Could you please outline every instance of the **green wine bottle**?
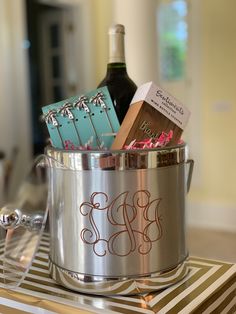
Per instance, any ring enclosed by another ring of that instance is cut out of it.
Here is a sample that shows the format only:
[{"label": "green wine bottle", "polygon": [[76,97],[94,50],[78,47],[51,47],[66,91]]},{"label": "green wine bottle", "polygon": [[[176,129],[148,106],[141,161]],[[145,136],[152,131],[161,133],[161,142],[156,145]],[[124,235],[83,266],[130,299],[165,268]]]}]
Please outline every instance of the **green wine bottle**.
[{"label": "green wine bottle", "polygon": [[125,30],[124,26],[120,24],[117,24],[109,28],[109,60],[107,66],[107,70],[106,77],[99,83],[98,87],[107,86],[110,94],[120,123],[122,122],[129,108],[130,103],[137,88],[135,84],[130,78],[127,73],[125,58],[124,40]]}]

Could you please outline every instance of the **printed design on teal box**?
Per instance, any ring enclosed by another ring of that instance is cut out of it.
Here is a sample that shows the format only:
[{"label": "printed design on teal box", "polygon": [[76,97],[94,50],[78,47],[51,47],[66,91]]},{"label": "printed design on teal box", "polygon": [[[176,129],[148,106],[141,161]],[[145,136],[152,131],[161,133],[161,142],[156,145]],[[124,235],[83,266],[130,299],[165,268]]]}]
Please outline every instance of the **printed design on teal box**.
[{"label": "printed design on teal box", "polygon": [[46,125],[50,125],[54,126],[51,128],[56,131],[53,133],[57,132],[58,141],[59,139],[60,143],[57,145],[60,147],[62,146],[63,148],[63,141],[59,128],[59,123],[57,119],[57,111],[53,109],[50,109],[45,115],[44,113],[43,120],[48,124]]},{"label": "printed design on teal box", "polygon": [[75,122],[75,118],[72,112],[73,106],[71,103],[68,102],[63,105],[63,106],[58,109],[58,113],[62,115],[60,116],[66,117],[71,120],[71,121],[73,125],[78,138],[79,145],[82,146],[83,144],[76,126]]},{"label": "printed design on teal box", "polygon": [[82,110],[86,113],[87,113],[88,118],[91,125],[91,127],[94,133],[98,147],[101,147],[102,143],[101,142],[98,133],[97,135],[97,131],[95,125],[94,125],[90,115],[91,110],[89,108],[87,104],[89,102],[87,97],[83,95],[81,96],[80,96],[78,100],[74,103],[74,107],[78,109],[78,110]]},{"label": "printed design on teal box", "polygon": [[73,143],[75,147],[79,147],[83,148],[89,142],[93,148],[107,148],[109,149],[120,126],[111,98],[107,87],[103,87],[86,94],[74,96],[62,101],[46,106],[42,108],[44,119],[47,125],[52,144],[56,148],[60,148],[65,149],[65,141]]},{"label": "printed design on teal box", "polygon": [[162,218],[159,212],[160,210],[161,197],[153,198],[149,190],[139,190],[133,193],[126,191],[118,195],[114,198],[110,198],[105,192],[95,192],[90,196],[90,200],[82,203],[79,208],[80,212],[85,218],[84,222],[85,226],[80,232],[81,240],[86,244],[91,246],[94,254],[101,257],[109,254],[122,257],[127,256],[133,253],[137,253],[141,255],[147,255],[151,250],[154,244],[162,238],[163,233]]},{"label": "printed design on teal box", "polygon": [[107,107],[104,101],[104,95],[100,92],[97,93],[97,94],[90,99],[90,103],[91,102],[96,106],[101,106],[101,109],[105,112],[106,116],[106,117],[111,128],[113,134],[115,132],[114,130],[108,114],[107,111]]},{"label": "printed design on teal box", "polygon": [[78,100],[74,103],[74,107],[80,110],[83,110],[88,113],[90,112],[90,110],[87,104],[88,102],[88,98],[86,96],[82,95],[83,96],[80,96]]}]

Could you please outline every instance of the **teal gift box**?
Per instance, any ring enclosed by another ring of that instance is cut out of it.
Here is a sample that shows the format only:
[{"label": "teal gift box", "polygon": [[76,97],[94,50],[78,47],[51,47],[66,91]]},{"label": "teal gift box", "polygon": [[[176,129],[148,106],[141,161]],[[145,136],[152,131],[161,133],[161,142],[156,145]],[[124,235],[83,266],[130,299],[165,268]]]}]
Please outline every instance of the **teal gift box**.
[{"label": "teal gift box", "polygon": [[81,148],[89,144],[94,148],[107,148],[109,149],[120,126],[111,98],[107,87],[103,87],[82,95],[77,95],[53,104],[42,107],[43,116],[47,126],[53,146],[56,148],[66,148],[66,143],[73,143],[73,147]]}]

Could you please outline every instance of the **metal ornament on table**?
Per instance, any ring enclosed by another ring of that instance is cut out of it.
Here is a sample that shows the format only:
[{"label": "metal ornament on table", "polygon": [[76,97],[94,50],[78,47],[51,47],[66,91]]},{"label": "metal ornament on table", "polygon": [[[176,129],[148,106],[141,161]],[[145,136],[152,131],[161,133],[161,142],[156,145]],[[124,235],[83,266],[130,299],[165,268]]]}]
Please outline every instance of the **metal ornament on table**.
[{"label": "metal ornament on table", "polygon": [[63,149],[64,148],[64,144],[61,134],[59,130],[59,124],[56,118],[57,114],[57,111],[53,109],[50,109],[47,113],[43,115],[42,120],[43,120],[48,124],[52,124],[57,130]]},{"label": "metal ornament on table", "polygon": [[96,106],[100,106],[102,110],[106,113],[106,116],[112,131],[112,133],[115,133],[114,129],[110,120],[109,116],[107,112],[107,106],[104,101],[105,96],[104,95],[102,92],[98,92],[96,95],[90,98],[90,102],[91,102]]},{"label": "metal ornament on table", "polygon": [[73,105],[67,102],[68,103],[65,103],[62,107],[58,109],[58,113],[62,115],[64,117],[66,117],[70,119],[73,124],[75,130],[79,141],[79,143],[82,147],[83,142],[82,144],[81,138],[75,124],[74,118],[75,120],[73,113],[70,111],[73,109]]},{"label": "metal ornament on table", "polygon": [[87,114],[93,130],[96,138],[96,140],[98,147],[101,147],[101,141],[99,139],[97,132],[90,115],[90,110],[87,104],[88,102],[88,98],[86,96],[82,95],[83,96],[80,96],[78,100],[73,104],[73,107],[79,109],[77,110],[82,110]]}]

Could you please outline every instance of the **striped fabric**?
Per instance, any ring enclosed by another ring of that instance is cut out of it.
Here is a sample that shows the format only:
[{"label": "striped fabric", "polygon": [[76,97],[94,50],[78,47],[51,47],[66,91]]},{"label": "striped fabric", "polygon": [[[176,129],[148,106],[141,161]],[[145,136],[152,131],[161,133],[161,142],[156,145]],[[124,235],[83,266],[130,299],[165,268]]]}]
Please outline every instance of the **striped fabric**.
[{"label": "striped fabric", "polygon": [[[128,313],[126,314],[143,313],[147,314],[156,313],[181,313],[185,314],[190,313],[236,313],[236,265],[218,261],[202,259],[194,257],[190,257],[187,263],[190,270],[187,276],[181,281],[169,288],[152,293],[141,295],[121,297],[99,297],[82,294],[77,293],[64,288],[55,283],[49,276],[48,267],[49,236],[44,233],[39,249],[29,273],[20,287],[13,290],[7,290],[2,286],[0,289],[0,313],[12,313],[16,314],[21,313],[47,314],[56,313],[68,314],[75,313]],[[3,246],[0,246],[1,253]]]}]

